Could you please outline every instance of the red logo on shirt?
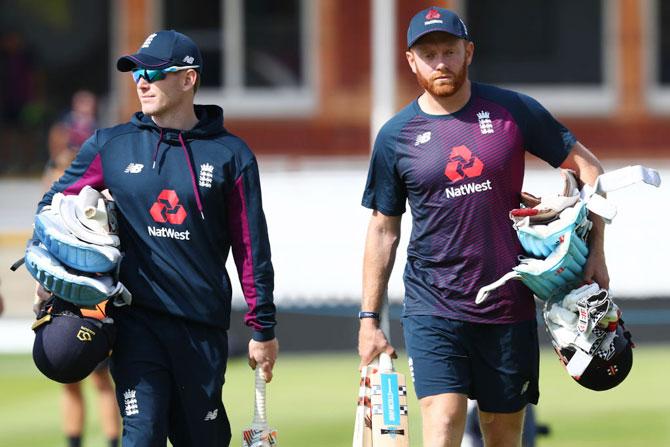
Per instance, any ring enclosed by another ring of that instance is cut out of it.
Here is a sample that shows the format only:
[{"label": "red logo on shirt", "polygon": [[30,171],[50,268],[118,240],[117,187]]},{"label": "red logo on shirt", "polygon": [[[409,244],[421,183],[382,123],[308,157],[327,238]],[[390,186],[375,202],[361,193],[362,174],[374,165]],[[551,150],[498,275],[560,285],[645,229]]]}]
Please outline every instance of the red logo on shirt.
[{"label": "red logo on shirt", "polygon": [[449,159],[445,168],[444,175],[450,179],[453,182],[459,181],[465,178],[470,178],[480,176],[483,170],[484,165],[465,145],[461,146],[453,147]]},{"label": "red logo on shirt", "polygon": [[168,223],[177,225],[182,224],[187,216],[187,214],[183,206],[179,204],[179,198],[174,190],[163,190],[159,195],[156,202],[151,206],[150,213],[152,217],[156,222],[163,223],[168,222]]},{"label": "red logo on shirt", "polygon": [[440,17],[440,16],[439,12],[435,9],[432,9],[427,13],[426,18],[428,20],[439,19]]}]

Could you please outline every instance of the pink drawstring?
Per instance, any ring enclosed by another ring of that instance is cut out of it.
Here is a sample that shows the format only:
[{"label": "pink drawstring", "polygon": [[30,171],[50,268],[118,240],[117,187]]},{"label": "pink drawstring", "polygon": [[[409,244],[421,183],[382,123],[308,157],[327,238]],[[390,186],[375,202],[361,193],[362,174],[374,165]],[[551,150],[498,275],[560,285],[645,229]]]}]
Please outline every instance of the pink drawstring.
[{"label": "pink drawstring", "polygon": [[198,209],[200,212],[202,218],[204,221],[204,214],[199,191],[197,186],[196,179],[194,171],[189,155],[187,148],[182,136],[181,131],[178,136],[180,142],[186,158],[187,163],[190,173],[192,182],[193,190],[194,191]]},{"label": "pink drawstring", "polygon": [[154,152],[153,159],[152,169],[156,168],[155,167],[158,151],[161,141],[162,143],[163,134],[163,130],[164,129],[160,128],[160,134],[159,139]]}]

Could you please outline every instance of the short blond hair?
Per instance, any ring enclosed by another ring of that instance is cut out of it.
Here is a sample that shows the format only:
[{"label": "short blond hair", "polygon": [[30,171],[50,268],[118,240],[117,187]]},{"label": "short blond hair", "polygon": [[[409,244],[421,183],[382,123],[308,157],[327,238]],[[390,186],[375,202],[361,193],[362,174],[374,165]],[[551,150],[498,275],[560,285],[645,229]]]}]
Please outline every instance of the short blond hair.
[{"label": "short blond hair", "polygon": [[200,87],[201,81],[201,73],[198,71],[196,71],[197,75],[196,81],[194,85],[194,95],[195,95]]}]

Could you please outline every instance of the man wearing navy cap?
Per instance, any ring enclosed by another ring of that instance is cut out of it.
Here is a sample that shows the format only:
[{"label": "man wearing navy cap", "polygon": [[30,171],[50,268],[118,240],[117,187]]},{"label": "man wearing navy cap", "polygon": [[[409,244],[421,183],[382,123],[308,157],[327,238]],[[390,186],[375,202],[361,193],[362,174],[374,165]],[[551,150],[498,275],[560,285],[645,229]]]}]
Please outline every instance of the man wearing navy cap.
[{"label": "man wearing navy cap", "polygon": [[[363,366],[381,352],[395,352],[378,326],[378,314],[387,285],[400,235],[400,224],[407,200],[412,212],[413,226],[404,276],[405,294],[402,324],[411,368],[423,419],[423,444],[429,446],[459,446],[463,436],[468,396],[478,401],[482,431],[486,446],[520,446],[525,405],[538,402],[539,357],[533,295],[522,283],[513,281],[496,290],[496,296],[479,305],[475,303],[476,292],[512,269],[523,251],[508,218],[509,210],[519,207],[526,151],[555,167],[573,169],[584,183],[592,184],[602,171],[599,161],[537,101],[520,93],[470,81],[467,73],[476,48],[463,21],[454,12],[433,6],[416,14],[408,27],[406,59],[424,92],[385,124],[376,138],[362,204],[372,210],[365,250],[359,352]],[[590,255],[583,274],[585,282],[596,281],[604,289],[610,284],[603,249],[603,221],[593,215],[594,227],[590,236]]]},{"label": "man wearing navy cap", "polygon": [[98,131],[85,142],[71,166],[43,197],[38,209],[50,203],[54,193],[77,194],[86,184],[98,190],[109,189],[118,210],[119,235],[124,253],[118,278],[132,294],[132,305],[107,309],[118,330],[110,364],[124,425],[123,447],[165,445],[168,438],[174,446],[228,446],[231,436],[229,422],[221,398],[228,353],[227,335],[231,308],[231,284],[225,264],[231,248],[249,310],[244,321],[253,331],[249,346],[249,365],[260,368],[269,382],[278,349],[275,333],[274,278],[256,158],[246,144],[223,127],[223,111],[215,105],[194,105],[194,96],[200,82],[203,60],[197,45],[188,37],[171,29],[150,34],[136,53],[119,58],[116,66],[121,72],[131,72],[141,106],[130,122]]}]

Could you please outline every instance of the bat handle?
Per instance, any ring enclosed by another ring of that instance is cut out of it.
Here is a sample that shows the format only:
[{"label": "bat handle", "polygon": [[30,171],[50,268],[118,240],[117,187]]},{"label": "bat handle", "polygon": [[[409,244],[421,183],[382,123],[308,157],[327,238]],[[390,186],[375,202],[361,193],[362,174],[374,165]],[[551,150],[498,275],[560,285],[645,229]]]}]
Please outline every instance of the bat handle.
[{"label": "bat handle", "polygon": [[393,371],[393,364],[391,356],[385,352],[383,352],[379,354],[379,370],[383,372],[388,372]]},{"label": "bat handle", "polygon": [[255,393],[254,416],[253,424],[260,426],[267,426],[266,407],[266,381],[260,367],[258,365],[255,371]]}]

